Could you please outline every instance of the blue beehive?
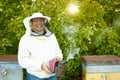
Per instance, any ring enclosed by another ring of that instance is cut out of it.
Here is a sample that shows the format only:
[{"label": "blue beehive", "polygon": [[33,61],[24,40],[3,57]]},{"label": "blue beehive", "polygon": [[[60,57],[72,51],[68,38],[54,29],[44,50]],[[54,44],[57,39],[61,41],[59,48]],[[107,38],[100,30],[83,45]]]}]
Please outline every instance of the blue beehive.
[{"label": "blue beehive", "polygon": [[23,80],[23,70],[18,63],[17,59],[17,55],[0,55],[0,80]]}]

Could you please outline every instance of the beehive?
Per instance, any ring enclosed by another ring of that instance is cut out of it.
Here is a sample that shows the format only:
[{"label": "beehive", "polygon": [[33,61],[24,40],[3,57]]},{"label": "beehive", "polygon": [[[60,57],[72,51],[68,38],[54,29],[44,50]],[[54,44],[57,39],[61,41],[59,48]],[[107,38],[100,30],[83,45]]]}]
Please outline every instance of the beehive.
[{"label": "beehive", "polygon": [[23,80],[23,70],[18,63],[17,59],[17,55],[0,55],[0,80]]},{"label": "beehive", "polygon": [[82,59],[82,80],[119,80],[120,78],[120,58],[118,56],[112,55],[100,55],[98,56],[83,56]]}]

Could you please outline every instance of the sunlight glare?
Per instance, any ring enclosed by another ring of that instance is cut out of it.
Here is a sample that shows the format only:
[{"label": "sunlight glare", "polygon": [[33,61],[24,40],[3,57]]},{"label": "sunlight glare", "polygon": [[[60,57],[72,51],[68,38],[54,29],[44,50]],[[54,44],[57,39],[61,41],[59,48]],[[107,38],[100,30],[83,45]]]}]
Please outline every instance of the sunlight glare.
[{"label": "sunlight glare", "polygon": [[78,12],[78,6],[72,5],[69,6],[69,11],[70,13],[74,13]]}]

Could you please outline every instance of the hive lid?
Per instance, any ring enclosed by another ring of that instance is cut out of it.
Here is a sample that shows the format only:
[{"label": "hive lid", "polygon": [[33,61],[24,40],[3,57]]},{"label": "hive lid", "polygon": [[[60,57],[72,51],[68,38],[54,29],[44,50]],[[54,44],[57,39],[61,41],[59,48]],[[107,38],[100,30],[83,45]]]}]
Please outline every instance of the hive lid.
[{"label": "hive lid", "polygon": [[88,62],[120,62],[120,58],[118,56],[112,55],[94,55],[92,56],[84,56],[82,57],[83,61]]},{"label": "hive lid", "polygon": [[17,55],[0,55],[0,61],[17,61]]}]

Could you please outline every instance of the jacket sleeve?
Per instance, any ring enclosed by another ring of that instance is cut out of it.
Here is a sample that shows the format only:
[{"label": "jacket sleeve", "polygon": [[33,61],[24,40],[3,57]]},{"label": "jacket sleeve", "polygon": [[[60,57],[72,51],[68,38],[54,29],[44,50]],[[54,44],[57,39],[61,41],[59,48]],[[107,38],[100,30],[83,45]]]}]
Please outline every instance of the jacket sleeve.
[{"label": "jacket sleeve", "polygon": [[56,47],[55,52],[57,57],[58,55],[62,61],[63,58],[63,55],[59,45],[57,39],[55,35],[54,36],[54,40]]},{"label": "jacket sleeve", "polygon": [[39,61],[33,61],[35,60],[31,59],[31,54],[27,48],[27,44],[26,40],[20,40],[18,52],[18,61],[21,66],[26,69],[37,70],[41,70],[41,67],[42,61],[38,62]]}]

